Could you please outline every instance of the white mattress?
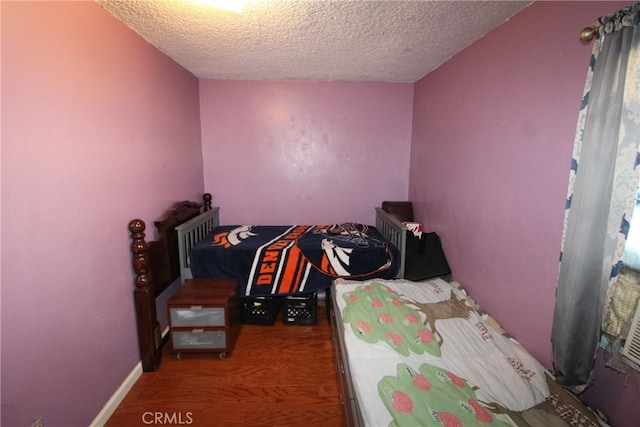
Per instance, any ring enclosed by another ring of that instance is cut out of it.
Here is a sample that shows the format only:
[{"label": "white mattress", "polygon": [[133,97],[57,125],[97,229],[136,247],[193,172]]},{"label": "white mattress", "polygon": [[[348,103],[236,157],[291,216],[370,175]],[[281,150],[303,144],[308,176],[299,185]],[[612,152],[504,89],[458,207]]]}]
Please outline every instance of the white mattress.
[{"label": "white mattress", "polygon": [[[455,402],[461,401],[463,410],[474,411],[481,401],[486,409],[489,401],[512,411],[522,411],[540,403],[550,394],[545,377],[545,369],[524,348],[511,339],[498,333],[484,320],[482,315],[465,304],[466,294],[440,279],[422,282],[412,282],[400,280],[372,280],[365,282],[350,281],[339,279],[333,285],[332,296],[344,328],[344,343],[357,400],[361,408],[365,426],[387,426],[394,422],[398,425],[405,425],[416,416],[415,423],[430,425],[429,415],[436,417],[446,411],[456,415],[461,409]],[[435,402],[415,398],[414,392],[403,389],[401,377],[408,372],[423,380],[430,377],[429,390],[423,393],[438,397]],[[490,413],[495,421],[513,424],[509,415]],[[442,385],[436,380],[445,370],[451,383]],[[453,392],[453,404],[443,400],[449,389]],[[479,407],[477,417],[484,416],[485,409]]]}]

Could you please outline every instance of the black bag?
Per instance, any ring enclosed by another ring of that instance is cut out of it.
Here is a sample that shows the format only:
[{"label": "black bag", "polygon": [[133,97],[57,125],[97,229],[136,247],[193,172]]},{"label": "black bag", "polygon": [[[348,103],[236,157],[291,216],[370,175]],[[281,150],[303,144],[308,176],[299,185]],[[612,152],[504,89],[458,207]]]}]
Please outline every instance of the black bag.
[{"label": "black bag", "polygon": [[405,268],[404,278],[410,280],[423,280],[436,277],[447,276],[451,274],[451,270],[442,249],[440,238],[435,232],[423,233],[421,237],[415,237],[412,232],[407,232]]}]

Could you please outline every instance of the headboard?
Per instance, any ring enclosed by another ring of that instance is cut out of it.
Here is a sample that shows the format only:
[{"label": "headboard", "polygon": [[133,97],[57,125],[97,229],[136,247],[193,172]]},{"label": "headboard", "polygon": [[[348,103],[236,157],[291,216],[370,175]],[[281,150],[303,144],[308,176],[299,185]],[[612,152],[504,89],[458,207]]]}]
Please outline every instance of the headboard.
[{"label": "headboard", "polygon": [[134,297],[140,353],[144,372],[155,371],[160,367],[161,359],[162,337],[156,311],[155,301],[158,296],[180,277],[180,269],[177,234],[175,228],[179,225],[199,215],[204,205],[204,210],[211,209],[211,195],[207,193],[203,195],[203,204],[187,201],[178,202],[168,209],[160,219],[154,222],[156,230],[156,236],[155,240],[147,242],[145,238],[146,225],[142,219],[131,220],[128,227],[131,234],[131,242],[132,263],[135,274],[134,285]]},{"label": "headboard", "polygon": [[414,220],[413,206],[411,201],[383,201],[381,206],[383,210],[387,212],[401,222],[413,222]]}]

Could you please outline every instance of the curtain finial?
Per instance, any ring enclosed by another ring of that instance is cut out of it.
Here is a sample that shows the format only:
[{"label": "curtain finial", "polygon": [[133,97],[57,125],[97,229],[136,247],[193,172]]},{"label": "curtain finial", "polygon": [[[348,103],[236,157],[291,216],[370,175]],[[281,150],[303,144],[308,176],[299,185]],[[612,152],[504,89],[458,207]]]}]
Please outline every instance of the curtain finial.
[{"label": "curtain finial", "polygon": [[583,42],[588,43],[588,42],[592,41],[596,34],[596,29],[593,27],[586,27],[581,30],[580,35],[580,40]]}]

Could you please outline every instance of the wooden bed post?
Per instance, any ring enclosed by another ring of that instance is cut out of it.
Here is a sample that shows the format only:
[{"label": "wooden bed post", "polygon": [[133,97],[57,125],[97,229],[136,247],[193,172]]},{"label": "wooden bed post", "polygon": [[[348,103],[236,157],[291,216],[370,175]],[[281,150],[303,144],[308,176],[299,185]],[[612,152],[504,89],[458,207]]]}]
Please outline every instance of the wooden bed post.
[{"label": "wooden bed post", "polygon": [[144,232],[146,227],[144,221],[135,218],[129,224],[132,240],[131,249],[133,267],[136,275],[135,280],[134,300],[136,308],[136,316],[140,355],[144,372],[153,372],[159,368],[161,361],[161,339],[160,328],[157,318],[155,302],[155,292],[153,288],[148,252],[148,245],[146,241]]},{"label": "wooden bed post", "polygon": [[[201,214],[202,203],[188,201],[181,201],[173,204],[164,214],[160,220],[154,222],[157,234],[156,240],[145,241],[145,232],[146,226],[142,219],[133,219],[128,226],[132,241],[131,245],[132,263],[135,273],[134,300],[140,356],[144,373],[157,371],[161,363],[163,340],[159,323],[157,317],[156,298],[164,292],[177,280],[181,277],[179,254],[177,226],[189,221]],[[214,210],[211,206],[212,197],[208,193],[203,196],[203,202],[208,209]]]},{"label": "wooden bed post", "polygon": [[202,197],[204,203],[204,207],[203,210],[205,211],[207,211],[211,210],[212,206],[212,195],[209,193],[204,193]]}]

